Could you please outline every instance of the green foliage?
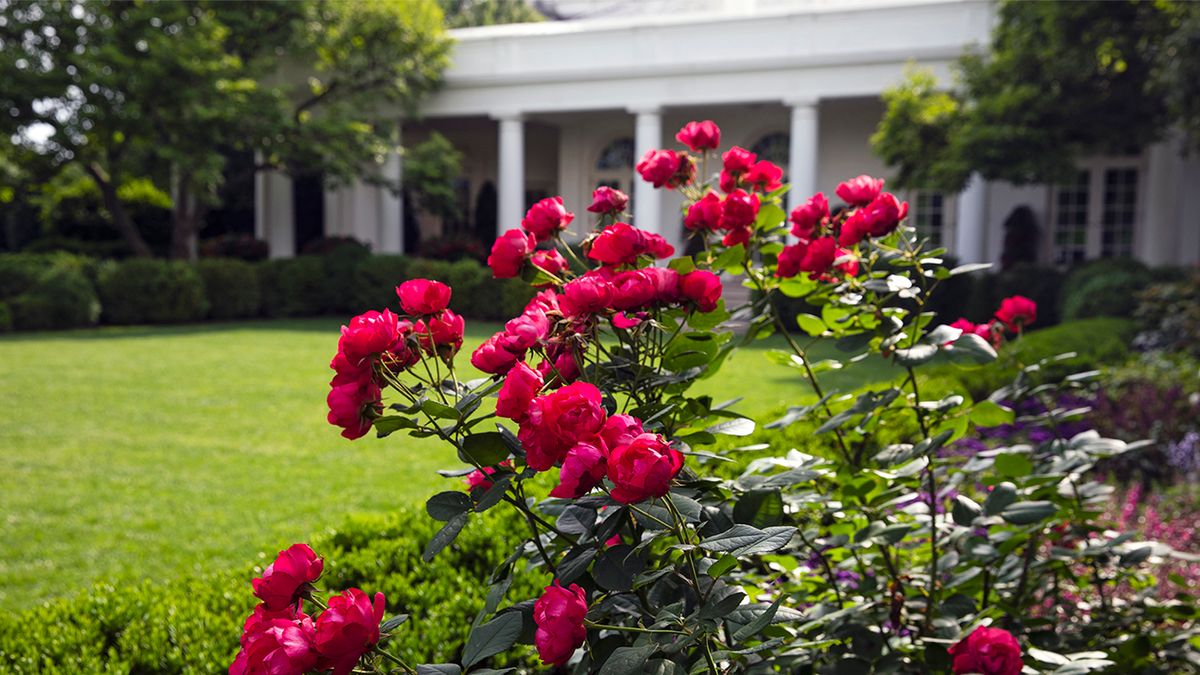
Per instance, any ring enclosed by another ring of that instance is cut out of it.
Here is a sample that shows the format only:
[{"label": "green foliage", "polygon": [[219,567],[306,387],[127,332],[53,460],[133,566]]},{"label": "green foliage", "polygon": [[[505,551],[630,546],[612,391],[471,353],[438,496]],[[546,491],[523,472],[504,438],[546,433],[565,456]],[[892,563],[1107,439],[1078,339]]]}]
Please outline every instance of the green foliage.
[{"label": "green foliage", "polygon": [[[238,649],[237,633],[256,601],[251,592],[250,579],[262,572],[260,567],[242,568],[198,578],[182,578],[171,582],[95,586],[89,593],[6,614],[0,621],[0,671],[20,673],[67,671],[78,673],[125,672],[186,673],[218,671],[231,662]],[[410,613],[413,617],[395,642],[405,655],[425,661],[454,661],[464,645],[471,617],[482,603],[488,587],[470,582],[487,574],[507,556],[517,531],[514,523],[490,516],[464,531],[454,546],[443,553],[443,563],[433,567],[420,562],[421,549],[437,527],[424,515],[402,511],[388,516],[359,516],[348,518],[344,524],[310,543],[327,560],[320,587],[339,589],[355,586],[386,594],[389,614]],[[509,590],[516,597],[536,593],[544,582],[531,576]]]},{"label": "green foliage", "polygon": [[[1195,78],[1187,79],[1199,67],[1197,29],[1200,8],[1189,2],[1100,2],[1024,2],[1009,0],[1001,4],[988,51],[963,55],[956,64],[956,85],[948,91],[940,88],[928,72],[910,72],[906,81],[883,96],[889,107],[872,141],[877,151],[896,171],[899,187],[961,190],[973,170],[985,177],[1018,183],[1051,182],[1070,174],[1078,157],[1090,153],[1133,154],[1161,137],[1179,120],[1193,133]],[[1200,134],[1191,133],[1190,143],[1200,143]]]},{"label": "green foliage", "polygon": [[199,260],[196,264],[196,270],[203,280],[206,297],[209,303],[209,317],[216,319],[228,319],[252,317],[258,315],[261,305],[261,297],[257,274],[253,265],[244,261],[235,259],[212,258]]},{"label": "green foliage", "polygon": [[1152,278],[1150,270],[1141,262],[1130,259],[1093,260],[1072,270],[1062,288],[1060,304],[1064,320],[1103,316],[1132,317],[1137,306],[1137,294],[1151,284]]},{"label": "green foliage", "polygon": [[1138,297],[1139,304],[1135,314],[1142,332],[1138,338],[1140,345],[1147,348],[1156,348],[1190,353],[1194,356],[1200,356],[1200,274],[1194,273],[1188,278],[1158,283],[1144,290]]},{"label": "green foliage", "polygon": [[99,270],[97,286],[103,308],[105,322],[120,324],[171,323],[204,319],[209,307],[203,279],[193,266],[185,262],[144,259],[131,259],[126,261],[105,263]]},{"label": "green foliage", "polygon": [[95,324],[100,315],[100,305],[89,277],[89,263],[84,259],[65,254],[0,254],[0,301],[6,305],[10,328],[17,330],[49,330],[81,327]]},{"label": "green foliage", "polygon": [[13,325],[11,312],[7,304],[1,301],[0,302],[0,333],[9,332],[13,330]]},{"label": "green foliage", "polygon": [[462,155],[444,135],[432,131],[429,138],[407,149],[404,158],[405,186],[416,199],[416,205],[426,212],[444,219],[457,218],[460,214],[459,203],[454,181],[462,174]]},{"label": "green foliage", "polygon": [[320,315],[331,311],[330,294],[325,281],[323,259],[318,256],[299,256],[294,258],[270,260],[260,264],[258,270],[262,307],[265,314],[270,317],[288,317]]},{"label": "green foliage", "polygon": [[439,4],[444,12],[446,25],[451,28],[475,27],[502,24],[540,22],[546,18],[525,0],[439,0]]},{"label": "green foliage", "polygon": [[395,289],[402,281],[410,278],[409,269],[414,260],[404,255],[372,255],[361,262],[356,271],[354,298],[356,308],[374,308],[381,311],[385,307],[395,311],[399,311],[399,304]]}]

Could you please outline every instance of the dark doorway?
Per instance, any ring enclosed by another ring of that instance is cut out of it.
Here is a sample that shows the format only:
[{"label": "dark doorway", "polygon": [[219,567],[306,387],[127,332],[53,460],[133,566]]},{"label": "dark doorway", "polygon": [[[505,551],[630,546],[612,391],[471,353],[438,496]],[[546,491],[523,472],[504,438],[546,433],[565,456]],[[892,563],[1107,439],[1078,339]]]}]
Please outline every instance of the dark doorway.
[{"label": "dark doorway", "polygon": [[321,174],[308,174],[295,177],[293,197],[295,232],[295,248],[297,252],[304,250],[306,244],[325,235],[324,211],[324,182]]}]

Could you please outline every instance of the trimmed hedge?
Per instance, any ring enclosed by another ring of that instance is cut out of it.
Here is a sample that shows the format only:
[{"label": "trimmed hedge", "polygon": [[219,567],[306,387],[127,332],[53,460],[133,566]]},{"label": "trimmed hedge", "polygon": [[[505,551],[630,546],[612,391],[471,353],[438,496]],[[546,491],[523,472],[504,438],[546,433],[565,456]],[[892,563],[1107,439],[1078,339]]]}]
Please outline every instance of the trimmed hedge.
[{"label": "trimmed hedge", "polygon": [[1137,295],[1154,281],[1154,276],[1149,268],[1141,262],[1128,259],[1111,259],[1091,262],[1074,268],[1068,276],[1062,288],[1061,305],[1064,320],[1101,316],[1131,317],[1138,305]]},{"label": "trimmed hedge", "polygon": [[105,322],[119,324],[174,323],[204,319],[210,305],[205,295],[204,281],[193,265],[185,262],[142,258],[136,258],[118,262],[109,262],[100,268],[97,285],[103,308]]},{"label": "trimmed hedge", "polygon": [[196,264],[196,269],[203,281],[206,296],[209,302],[209,317],[216,319],[229,319],[255,317],[259,314],[261,307],[261,297],[257,273],[254,266],[242,260],[213,258],[199,260]]},{"label": "trimmed hedge", "polygon": [[[236,654],[242,621],[255,605],[249,582],[272,557],[263,555],[257,565],[198,578],[124,586],[98,585],[87,595],[51,601],[38,607],[0,615],[0,672],[143,673],[194,673],[223,672]],[[483,605],[488,586],[480,583],[510,554],[523,533],[521,520],[488,514],[475,519],[431,565],[420,561],[424,546],[441,525],[424,514],[403,511],[390,515],[350,517],[343,526],[309,542],[326,560],[325,574],[318,584],[323,589],[359,586],[370,593],[383,592],[387,598],[387,614],[406,613],[413,615],[393,643],[410,663],[457,661],[474,616]],[[549,580],[520,574],[501,606],[536,595]]]},{"label": "trimmed hedge", "polygon": [[5,309],[0,314],[0,330],[54,330],[94,325],[100,316],[100,304],[89,276],[93,273],[92,264],[88,259],[68,254],[21,254],[0,255],[0,303]]}]

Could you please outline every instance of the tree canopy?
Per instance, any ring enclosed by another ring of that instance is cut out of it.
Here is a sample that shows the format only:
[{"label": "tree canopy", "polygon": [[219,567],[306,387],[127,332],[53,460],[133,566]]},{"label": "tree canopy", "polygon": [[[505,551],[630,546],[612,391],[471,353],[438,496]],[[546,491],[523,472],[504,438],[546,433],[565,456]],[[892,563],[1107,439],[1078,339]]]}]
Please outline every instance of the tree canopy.
[{"label": "tree canopy", "polygon": [[1069,174],[1077,158],[1086,154],[1133,154],[1164,137],[1174,127],[1182,128],[1191,147],[1200,148],[1200,3],[1160,1],[1009,2],[1001,3],[988,50],[966,52],[954,65],[955,81],[947,88],[927,71],[912,70],[901,85],[884,93],[887,110],[872,141],[876,152],[897,171],[895,181],[900,187],[961,190],[974,170],[988,179],[1008,180],[1018,184],[1052,181]]},{"label": "tree canopy", "polygon": [[0,1],[0,112],[0,130],[14,141],[2,154],[32,153],[55,169],[81,167],[98,187],[113,224],[136,254],[150,253],[121,200],[121,186],[147,178],[170,196],[173,210],[172,255],[186,258],[194,249],[196,232],[206,210],[213,206],[230,151],[256,151],[255,169],[320,172],[333,184],[358,177],[381,181],[372,160],[395,148],[395,118],[437,87],[451,47],[435,0],[397,0],[362,3],[309,0],[302,2],[219,2],[215,0],[154,3],[119,0],[88,2],[68,0],[30,4]]}]

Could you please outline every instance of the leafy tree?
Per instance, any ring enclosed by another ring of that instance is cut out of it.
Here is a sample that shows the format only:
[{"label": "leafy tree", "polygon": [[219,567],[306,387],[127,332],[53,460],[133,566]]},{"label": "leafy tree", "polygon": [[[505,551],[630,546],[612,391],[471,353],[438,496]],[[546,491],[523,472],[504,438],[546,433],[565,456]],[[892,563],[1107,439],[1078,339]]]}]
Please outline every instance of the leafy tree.
[{"label": "leafy tree", "polygon": [[209,1],[158,3],[69,0],[36,4],[0,3],[0,78],[9,83],[0,94],[0,130],[14,138],[16,146],[34,150],[60,167],[81,166],[96,184],[113,225],[137,255],[151,254],[120,196],[121,185],[147,176],[172,197],[172,256],[193,257],[196,234],[208,209],[215,205],[228,151],[256,150],[262,159],[253,168],[322,173],[334,184],[358,177],[381,183],[374,159],[394,147],[394,116],[437,87],[449,54],[440,11],[433,0],[350,3],[319,0],[262,3]]},{"label": "leafy tree", "polygon": [[1052,181],[1072,172],[1076,158],[1087,153],[1134,153],[1162,138],[1175,124],[1186,128],[1191,144],[1200,148],[1200,104],[1196,104],[1200,74],[1200,4],[1184,2],[1004,2],[987,52],[967,53],[956,62],[956,86],[944,91],[929,72],[911,71],[904,83],[883,95],[888,109],[872,141],[877,153],[897,170],[897,182],[904,187],[935,187],[951,191],[961,190],[973,170],[988,178],[1023,183]]},{"label": "leafy tree", "polygon": [[454,179],[461,174],[462,155],[445,136],[434,131],[428,139],[408,149],[405,156],[405,182],[421,209],[444,218],[454,218],[460,215],[458,197],[454,185]]},{"label": "leafy tree", "polygon": [[439,0],[440,5],[445,14],[446,25],[451,28],[471,27],[502,24],[540,22],[546,19],[543,15],[524,0]]}]

